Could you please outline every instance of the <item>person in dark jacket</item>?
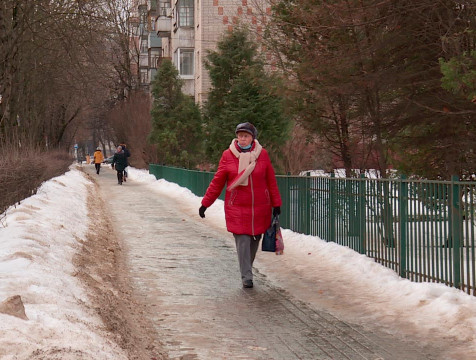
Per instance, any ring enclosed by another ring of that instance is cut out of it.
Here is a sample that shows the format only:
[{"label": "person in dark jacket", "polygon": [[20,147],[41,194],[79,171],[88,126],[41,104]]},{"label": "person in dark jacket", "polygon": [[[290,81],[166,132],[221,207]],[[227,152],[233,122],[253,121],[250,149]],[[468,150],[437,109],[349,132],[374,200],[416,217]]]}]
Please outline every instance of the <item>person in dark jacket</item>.
[{"label": "person in dark jacket", "polygon": [[[122,148],[126,157],[126,163],[127,163],[126,167],[130,165],[128,163],[128,159],[131,155],[131,154],[128,148],[127,148],[125,143],[121,143],[120,145]],[[125,183],[128,175],[126,170],[124,168],[123,175],[123,179]]]},{"label": "person in dark jacket", "polygon": [[237,137],[232,141],[228,149],[223,152],[217,171],[204,196],[198,214],[204,219],[206,209],[212,205],[222,192],[223,186],[227,186],[225,198],[225,217],[227,230],[234,235],[238,256],[243,287],[248,288],[253,287],[253,280],[252,267],[261,237],[271,224],[271,214],[279,215],[282,202],[278,188],[274,170],[267,152],[259,143],[257,139],[257,130],[251,123],[247,122],[237,125],[235,132]]},{"label": "person in dark jacket", "polygon": [[111,165],[114,170],[114,167],[117,172],[117,177],[119,186],[120,185],[122,185],[123,179],[123,174],[124,170],[127,166],[127,159],[125,154],[123,150],[122,151],[122,146],[118,146],[116,151],[113,157],[113,160]]}]

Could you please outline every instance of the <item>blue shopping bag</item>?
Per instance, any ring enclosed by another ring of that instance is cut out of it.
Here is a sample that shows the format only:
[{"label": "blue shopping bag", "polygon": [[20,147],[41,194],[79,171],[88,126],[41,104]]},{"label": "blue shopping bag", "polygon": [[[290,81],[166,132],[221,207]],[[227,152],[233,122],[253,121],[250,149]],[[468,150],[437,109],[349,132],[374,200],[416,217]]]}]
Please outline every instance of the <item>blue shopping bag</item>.
[{"label": "blue shopping bag", "polygon": [[262,245],[262,251],[276,252],[276,235],[278,230],[279,224],[278,216],[273,216],[271,223],[271,225],[266,231],[263,238]]}]

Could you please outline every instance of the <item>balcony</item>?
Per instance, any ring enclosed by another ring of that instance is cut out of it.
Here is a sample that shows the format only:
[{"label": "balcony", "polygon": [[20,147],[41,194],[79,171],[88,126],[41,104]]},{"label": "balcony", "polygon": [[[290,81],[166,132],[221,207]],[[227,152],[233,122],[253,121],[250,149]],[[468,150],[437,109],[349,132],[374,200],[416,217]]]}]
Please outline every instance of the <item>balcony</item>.
[{"label": "balcony", "polygon": [[148,55],[147,53],[145,54],[141,54],[139,57],[139,68],[144,69],[150,68],[149,67],[149,62]]},{"label": "balcony", "polygon": [[148,48],[159,48],[162,46],[162,42],[160,37],[155,33],[151,32],[148,36]]},{"label": "balcony", "polygon": [[148,0],[147,2],[147,6],[148,12],[152,12],[156,10],[157,8],[157,0]]},{"label": "balcony", "polygon": [[139,24],[138,28],[137,29],[137,37],[138,35],[141,39],[142,40],[147,40],[148,38],[148,31],[145,25],[146,24]]},{"label": "balcony", "polygon": [[140,22],[138,17],[133,17],[131,16],[128,20],[130,26],[135,28],[138,27]]},{"label": "balcony", "polygon": [[149,77],[149,83],[152,83],[154,79],[156,74],[157,74],[157,69],[153,68],[151,68],[148,73]]},{"label": "balcony", "polygon": [[172,61],[172,58],[170,57],[159,57],[158,61],[157,62],[157,67],[160,67],[164,60]]},{"label": "balcony", "polygon": [[158,5],[158,11],[157,15],[162,16],[171,17],[171,1],[169,0],[159,0]]},{"label": "balcony", "polygon": [[169,38],[171,35],[172,21],[171,17],[167,17],[161,16],[157,18],[156,22],[157,28],[156,26],[157,32],[157,36],[161,38]]}]

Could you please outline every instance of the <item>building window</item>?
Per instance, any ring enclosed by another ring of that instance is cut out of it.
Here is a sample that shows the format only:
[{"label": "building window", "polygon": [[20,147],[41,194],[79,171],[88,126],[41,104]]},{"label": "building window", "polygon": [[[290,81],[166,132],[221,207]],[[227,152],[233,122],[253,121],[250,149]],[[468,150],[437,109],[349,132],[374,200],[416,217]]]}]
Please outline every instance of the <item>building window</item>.
[{"label": "building window", "polygon": [[161,60],[161,56],[157,55],[152,55],[150,59],[149,67],[154,68],[159,68],[160,66]]},{"label": "building window", "polygon": [[140,52],[143,53],[147,53],[148,51],[148,44],[146,42],[142,41],[141,44]]},{"label": "building window", "polygon": [[147,84],[148,84],[148,75],[147,70],[141,70],[140,75],[141,79],[141,83],[142,85]]},{"label": "building window", "polygon": [[179,16],[179,27],[193,27],[194,25],[194,0],[179,0],[178,4],[179,10],[178,12]]},{"label": "building window", "polygon": [[194,74],[194,49],[178,49],[176,55],[176,61],[177,67],[179,71],[180,76],[187,78],[192,78]]},{"label": "building window", "polygon": [[163,16],[168,17],[170,16],[170,11],[171,5],[170,1],[160,1],[159,4],[159,16]]},{"label": "building window", "polygon": [[145,25],[147,22],[147,12],[145,11],[148,11],[145,9],[140,10],[140,24]]}]

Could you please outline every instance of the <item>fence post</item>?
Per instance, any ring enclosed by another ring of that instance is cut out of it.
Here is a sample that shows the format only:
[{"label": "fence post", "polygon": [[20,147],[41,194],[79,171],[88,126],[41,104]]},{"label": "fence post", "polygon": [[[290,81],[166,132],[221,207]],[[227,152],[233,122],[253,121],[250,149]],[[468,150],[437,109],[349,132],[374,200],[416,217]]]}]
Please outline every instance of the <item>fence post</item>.
[{"label": "fence post", "polygon": [[288,172],[285,178],[285,195],[284,193],[285,200],[286,218],[285,216],[286,222],[286,224],[287,228],[291,229],[291,218],[292,214],[291,213],[292,209],[291,198],[291,193],[290,180],[291,174],[292,173]]},{"label": "fence post", "polygon": [[451,212],[452,226],[451,230],[453,250],[453,266],[454,282],[453,286],[457,288],[461,288],[461,256],[460,241],[460,227],[462,223],[461,211],[460,204],[460,194],[458,180],[459,182],[459,177],[454,174],[451,178]]},{"label": "fence post", "polygon": [[206,191],[205,184],[205,179],[206,173],[205,175],[205,170],[201,170],[199,174],[199,196],[203,197]]},{"label": "fence post", "polygon": [[365,241],[366,235],[366,208],[365,193],[366,191],[365,174],[360,174],[360,179],[358,189],[358,198],[359,202],[358,207],[359,215],[358,217],[360,226],[359,236],[360,240],[359,253],[364,255],[366,252],[366,245]]},{"label": "fence post", "polygon": [[311,181],[310,176],[310,172],[306,172],[306,184],[305,182],[306,189],[306,205],[305,234],[310,236],[311,232],[311,192],[310,187]]},{"label": "fence post", "polygon": [[408,184],[405,182],[406,178],[403,174],[400,179],[399,186],[399,194],[398,198],[399,212],[399,231],[400,237],[399,241],[400,247],[399,246],[400,270],[400,275],[402,278],[406,278],[407,264],[407,231],[408,209]]},{"label": "fence post", "polygon": [[390,193],[390,185],[391,185],[390,181],[383,181],[382,186],[383,184],[383,194],[384,198],[383,201],[383,214],[384,236],[384,241],[386,245],[391,248],[395,248],[394,234],[393,227],[393,215],[391,203],[390,198],[391,200]]},{"label": "fence post", "polygon": [[328,241],[332,241],[335,242],[336,238],[335,230],[336,223],[335,219],[336,211],[336,203],[335,205],[336,200],[335,185],[336,187],[335,180],[335,174],[333,171],[329,180],[330,181],[329,188],[330,192],[329,199],[330,204],[329,209],[329,237]]}]

